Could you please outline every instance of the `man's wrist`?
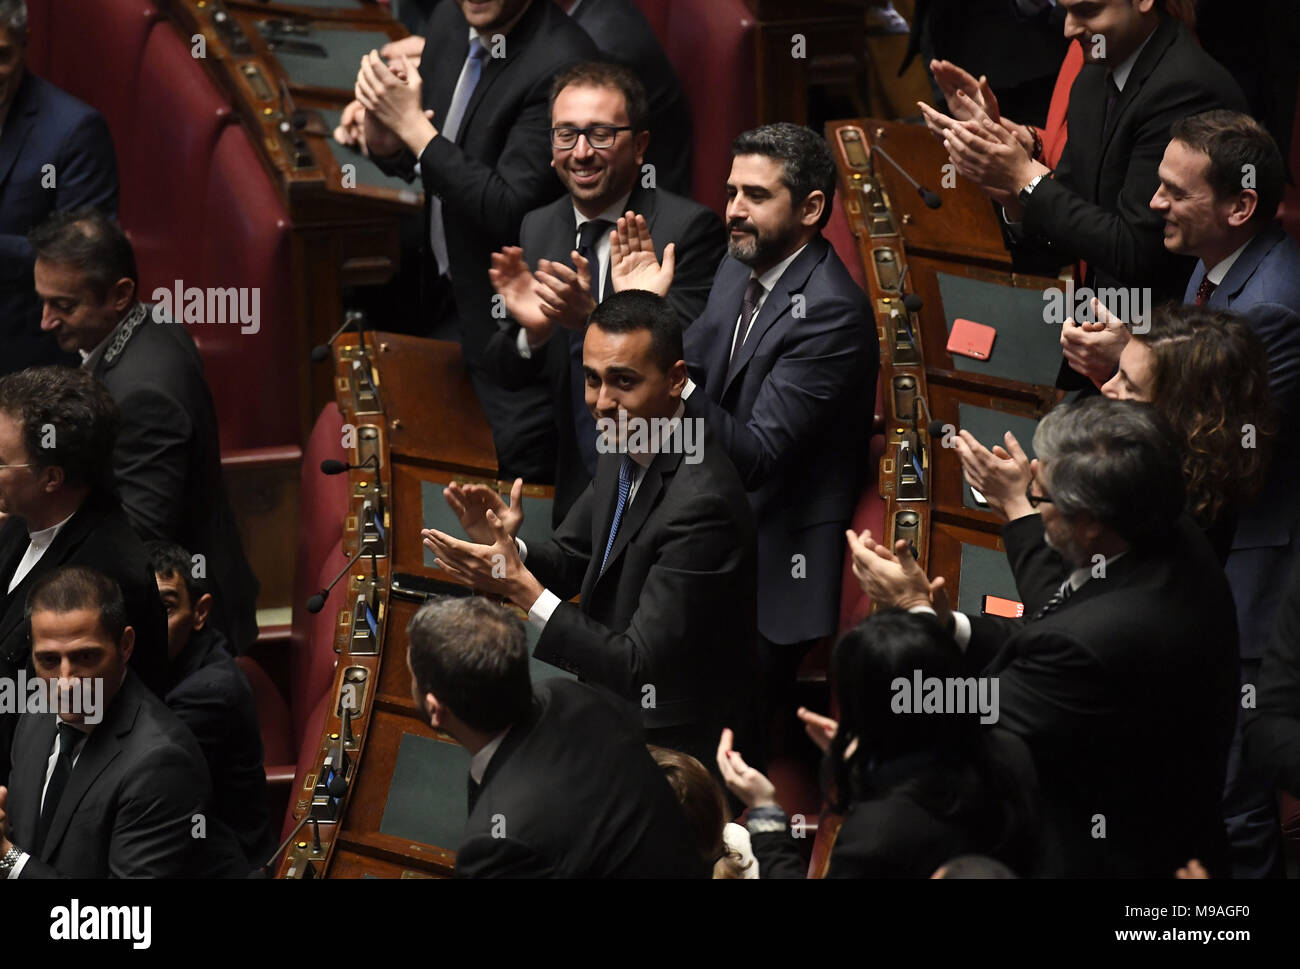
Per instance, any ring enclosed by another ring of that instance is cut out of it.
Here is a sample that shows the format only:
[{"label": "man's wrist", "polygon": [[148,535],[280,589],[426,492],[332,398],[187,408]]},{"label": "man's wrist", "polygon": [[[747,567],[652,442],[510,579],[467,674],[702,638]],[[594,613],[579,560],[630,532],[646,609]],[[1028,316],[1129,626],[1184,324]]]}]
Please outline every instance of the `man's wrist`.
[{"label": "man's wrist", "polygon": [[434,138],[438,135],[438,131],[430,121],[422,115],[418,121],[412,120],[409,124],[404,126],[400,136],[407,148],[413,153],[418,161]]},{"label": "man's wrist", "polygon": [[546,589],[527,568],[521,568],[520,572],[512,582],[509,594],[511,601],[525,611],[530,611]]}]

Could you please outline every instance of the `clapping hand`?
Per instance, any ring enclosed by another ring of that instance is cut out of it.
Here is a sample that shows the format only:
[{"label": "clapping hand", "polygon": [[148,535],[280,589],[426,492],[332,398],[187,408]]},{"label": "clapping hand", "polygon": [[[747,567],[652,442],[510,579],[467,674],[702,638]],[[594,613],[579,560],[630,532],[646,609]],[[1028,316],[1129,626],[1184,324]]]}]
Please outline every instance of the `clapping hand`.
[{"label": "clapping hand", "polygon": [[1131,335],[1125,321],[1112,314],[1095,296],[1091,303],[1095,320],[1076,325],[1073,319],[1067,320],[1063,327],[1060,341],[1065,359],[1072,369],[1090,379],[1099,387],[1114,375],[1119,365],[1120,356]]},{"label": "clapping hand", "polygon": [[497,293],[502,296],[507,312],[526,332],[529,344],[535,347],[545,342],[551,336],[554,324],[546,312],[538,282],[523,259],[523,250],[519,247],[504,247],[499,253],[492,254],[488,277]]},{"label": "clapping hand", "polygon": [[574,249],[570,254],[574,264],[572,268],[560,262],[546,259],[539,260],[535,279],[543,313],[549,322],[577,331],[581,330],[597,303],[592,295],[590,263]]},{"label": "clapping hand", "polygon": [[733,749],[734,735],[729,727],[722,731],[717,752],[717,762],[721,775],[729,790],[748,808],[778,806],[775,798],[775,786],[763,773],[746,764],[740,753]]},{"label": "clapping hand", "polygon": [[443,491],[445,500],[457,517],[468,536],[480,545],[490,545],[495,541],[496,535],[487,518],[487,512],[491,511],[502,524],[512,539],[517,535],[523,520],[522,499],[523,478],[517,478],[511,488],[509,504],[505,503],[495,488],[480,483],[464,484],[452,481]]},{"label": "clapping hand", "polygon": [[881,606],[908,609],[920,606],[933,608],[945,624],[951,614],[942,576],[930,581],[912,554],[908,541],[897,540],[894,552],[875,542],[869,530],[864,530],[859,536],[850,529],[846,533],[853,559],[853,570],[864,593]]},{"label": "clapping hand", "polygon": [[982,493],[994,511],[1009,520],[1035,513],[1026,496],[1031,477],[1031,464],[1014,435],[1009,431],[1004,434],[1005,448],[996,444],[991,451],[985,447],[967,431],[963,430],[952,440],[962,464],[964,474],[971,487]]},{"label": "clapping hand", "polygon": [[611,285],[616,292],[627,290],[644,290],[666,297],[671,287],[675,270],[675,243],[670,243],[665,247],[662,265],[656,255],[653,242],[644,216],[630,212],[619,218],[616,227],[612,232],[610,245]]}]

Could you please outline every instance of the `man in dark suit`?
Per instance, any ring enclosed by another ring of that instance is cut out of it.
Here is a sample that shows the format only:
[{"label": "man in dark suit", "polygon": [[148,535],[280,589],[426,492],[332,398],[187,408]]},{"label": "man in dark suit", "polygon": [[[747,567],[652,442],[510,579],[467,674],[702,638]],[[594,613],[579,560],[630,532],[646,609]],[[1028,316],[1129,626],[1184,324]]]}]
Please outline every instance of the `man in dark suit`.
[{"label": "man in dark suit", "polygon": [[[1227,71],[1202,50],[1189,30],[1162,10],[1164,0],[1060,0],[1066,11],[1065,36],[1080,39],[1086,62],[1071,91],[1068,114],[1069,141],[1055,172],[1030,158],[1011,133],[985,119],[940,123],[947,147],[959,173],[975,181],[991,198],[1002,204],[1019,249],[1032,251],[1054,268],[1080,260],[1086,270],[1081,283],[1090,288],[1150,288],[1153,304],[1180,296],[1192,266],[1191,259],[1168,252],[1163,243],[1163,221],[1147,204],[1158,186],[1157,169],[1175,120],[1219,107],[1245,111],[1245,98]],[[1063,367],[1063,382],[1073,387],[1080,384],[1072,370]]]},{"label": "man in dark suit", "polygon": [[[484,591],[503,595],[525,610],[541,633],[533,655],[638,704],[649,742],[690,753],[706,765],[720,729],[749,715],[754,658],[755,572],[753,520],[740,479],[725,452],[698,419],[684,418],[680,395],[687,379],[678,319],[666,301],[650,293],[628,290],[603,301],[593,313],[583,341],[588,403],[603,434],[595,479],[547,544],[529,548],[515,540],[522,517],[521,482],[516,482],[509,507],[490,487],[453,485],[444,492],[472,542],[425,529],[425,542],[451,576]],[[581,592],[580,605],[564,601]]]},{"label": "man in dark suit", "polygon": [[31,590],[29,604],[35,671],[56,694],[60,678],[102,684],[102,695],[55,711],[23,715],[14,744],[14,766],[6,801],[0,802],[6,823],[0,825],[0,878],[44,878],[171,877],[204,873],[196,818],[205,812],[209,791],[200,751],[186,728],[127,666],[135,640],[121,593],[111,579],[95,570],[75,567],[48,572]]},{"label": "man in dark suit", "polygon": [[1035,432],[1029,502],[1040,510],[1009,522],[1001,531],[1027,617],[1023,621],[951,612],[939,578],[931,582],[900,541],[894,552],[849,532],[855,568],[866,592],[883,605],[937,611],[965,652],[972,671],[999,679],[1000,711],[997,728],[1013,731],[1028,743],[1040,776],[1048,848],[1043,863],[1045,875],[1167,877],[1196,857],[1217,877],[1229,874],[1222,808],[1223,781],[1239,700],[1237,637],[1232,596],[1207,539],[1185,515],[1181,466],[1173,432],[1148,404],[1094,397],[1052,410]]},{"label": "man in dark suit", "polygon": [[[1184,302],[1235,313],[1259,336],[1268,356],[1277,439],[1260,496],[1242,508],[1224,568],[1236,602],[1241,642],[1242,684],[1258,683],[1261,660],[1271,632],[1300,523],[1300,457],[1294,444],[1300,440],[1300,248],[1273,219],[1285,188],[1285,165],[1272,136],[1251,117],[1233,112],[1212,111],[1177,121],[1159,169],[1160,185],[1149,204],[1165,220],[1165,245],[1173,252],[1198,259],[1183,296]],[[1225,803],[1237,877],[1280,876],[1284,871],[1273,794],[1263,776],[1245,770],[1240,761],[1240,729],[1234,738]],[[1111,378],[1130,333],[1122,320],[1106,317],[1104,322],[1063,329],[1062,341],[1069,364],[1096,383]]]},{"label": "man in dark suit", "polygon": [[647,128],[647,102],[644,87],[626,67],[590,61],[567,69],[556,76],[552,90],[552,164],[569,194],[527,215],[521,230],[521,247],[508,247],[493,257],[492,281],[512,318],[510,325],[494,334],[488,345],[488,360],[498,380],[513,389],[543,378],[549,385],[558,441],[552,523],[558,526],[595,473],[597,432],[584,400],[581,328],[598,301],[625,286],[610,241],[611,229],[631,211],[654,237],[658,258],[670,244],[680,267],[665,295],[685,327],[701,313],[724,245],[722,224],[713,212],[694,202],[645,183],[641,166],[655,133]]},{"label": "man in dark suit", "polygon": [[138,302],[136,264],[130,243],[117,223],[91,208],[57,213],[31,234],[36,253],[35,286],[46,307],[41,327],[54,335],[62,349],[80,353],[83,368],[102,381],[117,404],[121,419],[113,459],[117,488],[126,514],[141,539],[173,541],[201,556],[205,575],[212,579],[217,595],[212,620],[227,636],[236,654],[246,652],[255,643],[258,582],[247,562],[224,485],[215,410],[196,347],[181,323],[168,320],[160,307]]},{"label": "man in dark suit", "polygon": [[152,568],[167,615],[168,633],[168,676],[164,702],[192,732],[206,760],[212,792],[212,813],[230,829],[241,849],[246,872],[261,866],[275,848],[270,824],[262,742],[256,702],[245,675],[231,655],[223,634],[208,622],[214,601],[203,580],[194,576],[194,560],[188,551],[173,544],[152,541],[147,547]]},{"label": "man in dark suit", "polygon": [[[84,371],[49,366],[0,377],[0,512],[8,516],[0,526],[0,676],[12,677],[28,666],[30,647],[24,610],[28,592],[40,577],[62,565],[79,565],[101,570],[117,581],[125,598],[129,622],[136,632],[132,666],[146,686],[162,695],[166,661],[166,621],[142,542],[136,537],[112,489],[111,455],[117,427],[117,410],[107,391]],[[0,718],[0,783],[8,776],[10,743],[18,716],[4,713]]]},{"label": "man in dark suit", "polygon": [[1245,757],[1252,767],[1264,774],[1270,787],[1287,791],[1295,798],[1300,798],[1300,553],[1288,564],[1286,584],[1271,640],[1264,654],[1258,681],[1258,698],[1256,711],[1248,712],[1245,722]]},{"label": "man in dark suit", "polygon": [[426,723],[451,735],[470,752],[468,819],[456,862],[456,877],[609,878],[704,877],[708,872],[695,850],[685,816],[664,776],[647,752],[635,714],[619,701],[594,687],[559,679],[531,685],[524,625],[508,608],[478,597],[448,598],[424,604],[407,627],[413,698]]},{"label": "man in dark suit", "polygon": [[[870,304],[821,232],[830,216],[836,177],[835,162],[823,138],[805,127],[780,122],[740,134],[732,146],[733,162],[728,184],[729,254],[717,271],[704,312],[685,334],[685,350],[693,381],[684,390],[689,412],[701,414],[740,472],[758,525],[759,643],[764,702],[760,715],[765,726],[784,704],[802,657],[817,639],[833,634],[838,624],[844,533],[861,491],[878,367],[878,343]],[[761,734],[751,751],[761,764],[766,753]],[[643,289],[663,285],[647,276]]]},{"label": "man in dark suit", "polygon": [[0,374],[35,366],[71,360],[50,337],[40,332],[40,305],[32,290],[33,253],[26,234],[58,208],[91,205],[109,214],[116,214],[118,194],[116,163],[111,136],[103,118],[93,109],[26,70],[27,33],[25,4],[12,0],[0,1],[0,347]]},{"label": "man in dark suit", "polygon": [[429,327],[452,316],[478,398],[493,429],[501,475],[545,482],[555,466],[553,433],[544,387],[538,384],[521,391],[506,390],[487,373],[484,356],[487,341],[495,330],[492,289],[487,275],[492,252],[517,242],[523,215],[560,195],[561,186],[547,165],[548,98],[552,76],[567,63],[596,55],[595,45],[584,32],[549,0],[454,1],[435,8],[424,33],[427,43],[418,70],[404,58],[391,71],[375,51],[365,57],[358,75],[356,94],[363,107],[363,144],[379,165],[413,181],[417,171],[425,192],[427,213],[421,276],[424,316]]}]

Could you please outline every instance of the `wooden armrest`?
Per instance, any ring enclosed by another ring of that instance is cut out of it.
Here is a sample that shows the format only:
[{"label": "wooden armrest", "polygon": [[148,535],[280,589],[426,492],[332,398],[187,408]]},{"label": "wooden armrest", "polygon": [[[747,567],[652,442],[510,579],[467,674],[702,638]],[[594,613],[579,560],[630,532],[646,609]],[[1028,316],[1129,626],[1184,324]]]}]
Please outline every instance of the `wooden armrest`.
[{"label": "wooden armrest", "polygon": [[287,787],[293,784],[297,769],[296,765],[265,766],[266,781],[269,787]]},{"label": "wooden armrest", "polygon": [[292,466],[300,463],[302,459],[302,449],[296,445],[284,445],[259,448],[225,450],[221,456],[223,469],[254,467],[281,466]]}]

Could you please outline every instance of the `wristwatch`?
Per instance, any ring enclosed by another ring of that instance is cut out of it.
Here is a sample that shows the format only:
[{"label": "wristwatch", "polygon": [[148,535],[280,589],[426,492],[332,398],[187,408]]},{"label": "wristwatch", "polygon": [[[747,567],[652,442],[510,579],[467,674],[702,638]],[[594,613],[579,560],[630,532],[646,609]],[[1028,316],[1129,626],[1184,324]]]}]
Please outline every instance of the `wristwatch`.
[{"label": "wristwatch", "polygon": [[0,860],[0,877],[7,877],[9,872],[16,866],[23,854],[23,850],[11,843],[11,847]]},{"label": "wristwatch", "polygon": [[1022,205],[1027,204],[1028,200],[1035,189],[1041,181],[1048,177],[1046,174],[1038,174],[1018,193],[1018,199]]}]

